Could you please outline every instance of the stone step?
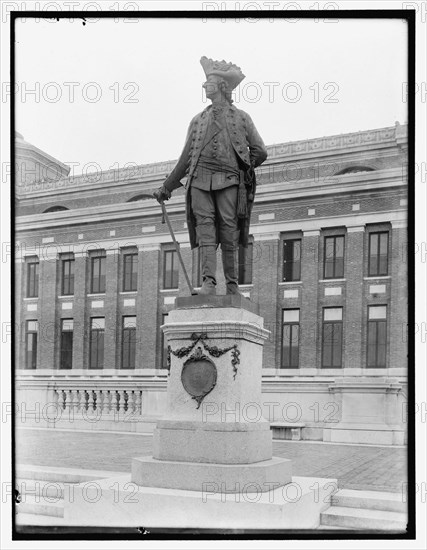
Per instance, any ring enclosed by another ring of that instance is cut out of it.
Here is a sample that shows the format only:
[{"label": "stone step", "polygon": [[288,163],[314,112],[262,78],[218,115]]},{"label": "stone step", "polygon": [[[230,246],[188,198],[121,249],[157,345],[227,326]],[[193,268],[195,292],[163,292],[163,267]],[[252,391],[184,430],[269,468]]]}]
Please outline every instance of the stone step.
[{"label": "stone step", "polygon": [[64,499],[50,499],[46,497],[42,497],[35,495],[24,494],[21,501],[16,507],[18,515],[22,513],[55,517],[64,517]]},{"label": "stone step", "polygon": [[15,521],[17,526],[62,526],[67,525],[63,517],[48,516],[36,514],[22,512],[17,514]]},{"label": "stone step", "polygon": [[375,491],[361,491],[345,489],[342,489],[333,495],[332,500],[332,506],[336,506],[376,510],[405,513],[407,512],[407,503],[404,502],[402,493],[395,493]]},{"label": "stone step", "polygon": [[342,527],[350,529],[372,529],[384,531],[405,531],[407,523],[406,514],[395,512],[357,508],[352,508],[337,506],[331,506],[328,510],[322,513],[320,522],[322,526],[329,526]]},{"label": "stone step", "polygon": [[16,470],[16,477],[20,479],[33,480],[68,483],[79,483],[116,476],[117,472],[93,470],[88,470],[69,468],[64,468],[45,466],[21,465],[17,465]]},{"label": "stone step", "polygon": [[16,481],[15,488],[19,491],[20,495],[36,495],[42,498],[57,499],[71,498],[73,494],[74,488],[79,484],[75,483],[69,483],[57,482],[29,479],[17,479]]}]

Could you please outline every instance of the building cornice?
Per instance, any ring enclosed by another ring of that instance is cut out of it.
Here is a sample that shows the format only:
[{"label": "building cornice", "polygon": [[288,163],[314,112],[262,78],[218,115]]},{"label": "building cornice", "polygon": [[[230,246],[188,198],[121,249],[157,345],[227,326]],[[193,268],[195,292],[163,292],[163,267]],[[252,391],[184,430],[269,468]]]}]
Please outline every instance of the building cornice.
[{"label": "building cornice", "polygon": [[[337,156],[350,162],[350,156],[356,153],[363,153],[363,158],[375,159],[371,152],[381,149],[383,155],[387,149],[400,147],[405,138],[406,125],[396,127],[394,126],[345,134],[336,135],[271,145],[267,146],[268,154],[268,159],[259,172],[261,176],[273,166],[279,164],[297,162],[304,166],[310,161],[320,161],[325,157]],[[17,194],[19,199],[51,196],[55,191],[62,194],[80,192],[93,192],[100,188],[120,186],[140,185],[138,189],[141,193],[144,187],[154,186],[164,178],[176,165],[176,159],[152,164],[136,165],[129,168],[115,169],[104,171],[94,174],[84,174],[76,176],[70,176],[49,182],[38,182],[17,186]],[[397,127],[399,143],[397,143]]]},{"label": "building cornice", "polygon": [[[407,185],[402,180],[402,171],[395,168],[372,172],[350,174],[330,177],[325,181],[303,180],[291,183],[285,182],[260,185],[257,191],[256,205],[270,202],[277,203],[289,200],[315,198],[317,203],[324,197],[332,194],[355,193],[379,191],[386,188],[395,188]],[[29,231],[84,224],[89,224],[119,220],[141,219],[160,215],[159,205],[155,199],[146,199],[148,200],[109,205],[104,205],[50,213],[16,216],[16,231]],[[181,194],[173,197],[168,203],[168,210],[169,214],[183,213],[185,209],[185,196]]]}]

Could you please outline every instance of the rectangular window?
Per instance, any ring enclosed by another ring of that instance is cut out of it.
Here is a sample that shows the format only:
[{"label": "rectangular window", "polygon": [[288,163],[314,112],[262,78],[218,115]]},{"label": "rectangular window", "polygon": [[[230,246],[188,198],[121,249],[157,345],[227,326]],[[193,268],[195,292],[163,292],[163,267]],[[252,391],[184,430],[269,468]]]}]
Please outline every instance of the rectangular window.
[{"label": "rectangular window", "polygon": [[331,236],[329,237],[325,237],[324,244],[324,279],[344,278],[344,236]]},{"label": "rectangular window", "polygon": [[123,291],[137,291],[138,266],[138,253],[129,253],[123,255]]},{"label": "rectangular window", "polygon": [[123,316],[122,341],[122,369],[135,369],[136,344],[136,316]]},{"label": "rectangular window", "polygon": [[62,282],[61,287],[61,291],[62,295],[74,295],[74,259],[63,259],[62,262],[62,271],[61,278]]},{"label": "rectangular window", "polygon": [[164,252],[164,289],[177,289],[179,282],[178,261],[177,254],[175,250],[168,250]]},{"label": "rectangular window", "polygon": [[32,261],[27,263],[27,297],[31,298],[38,297],[39,275],[39,261]]},{"label": "rectangular window", "polygon": [[301,277],[301,239],[288,239],[283,241],[283,281],[299,281]]},{"label": "rectangular window", "polygon": [[105,318],[91,318],[90,331],[90,341],[89,364],[89,368],[94,369],[102,369],[104,365],[104,344],[105,322]]},{"label": "rectangular window", "polygon": [[[168,367],[167,361],[168,355],[167,351],[168,345],[162,329],[161,331],[162,353],[162,357],[161,368],[163,368],[167,369]],[[168,313],[164,313],[163,315],[162,313],[162,325],[166,324],[167,322],[168,317]]]},{"label": "rectangular window", "polygon": [[388,238],[389,234],[387,230],[384,232],[369,233],[369,261],[368,276],[383,276],[388,274]]},{"label": "rectangular window", "polygon": [[323,308],[323,323],[322,346],[322,368],[342,368],[342,308]]},{"label": "rectangular window", "polygon": [[106,256],[101,256],[91,257],[91,283],[90,287],[91,289],[91,293],[105,293],[106,275],[105,277],[106,267]]},{"label": "rectangular window", "polygon": [[282,368],[299,368],[299,309],[294,309],[292,310],[283,310],[282,341]]},{"label": "rectangular window", "polygon": [[387,306],[368,306],[368,322],[367,345],[367,367],[380,368],[386,368],[387,325]]},{"label": "rectangular window", "polygon": [[60,369],[72,369],[73,340],[73,319],[62,319],[61,322],[60,352]]},{"label": "rectangular window", "polygon": [[26,353],[25,368],[30,369],[36,369],[37,365],[37,351],[38,329],[38,321],[32,320],[26,321]]},{"label": "rectangular window", "polygon": [[253,256],[253,243],[249,243],[247,248],[242,247],[244,246],[239,246],[238,262],[239,262],[238,284],[242,285],[247,284],[252,284],[252,278]]}]

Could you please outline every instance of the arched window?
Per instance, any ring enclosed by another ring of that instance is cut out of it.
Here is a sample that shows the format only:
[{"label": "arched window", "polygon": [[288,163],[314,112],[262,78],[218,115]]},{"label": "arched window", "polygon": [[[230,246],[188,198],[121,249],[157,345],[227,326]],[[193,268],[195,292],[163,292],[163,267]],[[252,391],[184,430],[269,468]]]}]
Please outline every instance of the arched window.
[{"label": "arched window", "polygon": [[364,166],[350,166],[337,173],[336,175],[350,174],[353,173],[365,172],[374,171],[374,169],[370,167]]},{"label": "arched window", "polygon": [[43,213],[50,213],[54,212],[65,211],[69,210],[69,209],[63,206],[52,206],[43,211]]},{"label": "arched window", "polygon": [[151,199],[153,199],[153,196],[150,194],[140,194],[128,199],[127,203],[128,202],[132,202],[144,200]]}]

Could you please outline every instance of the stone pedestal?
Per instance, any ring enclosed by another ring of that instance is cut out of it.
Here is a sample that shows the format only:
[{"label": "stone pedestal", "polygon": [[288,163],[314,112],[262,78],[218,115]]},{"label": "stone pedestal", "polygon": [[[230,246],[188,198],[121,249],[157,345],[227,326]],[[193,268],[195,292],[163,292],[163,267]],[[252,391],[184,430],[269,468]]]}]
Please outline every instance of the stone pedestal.
[{"label": "stone pedestal", "polygon": [[240,296],[199,296],[188,298],[178,298],[176,309],[169,313],[167,324],[162,327],[169,347],[170,373],[168,383],[166,412],[153,433],[153,457],[135,458],[132,463],[132,481],[140,486],[202,491],[210,484],[221,487],[221,491],[226,493],[239,492],[245,485],[248,492],[268,491],[271,483],[281,486],[291,482],[291,461],[272,457],[272,438],[269,422],[262,416],[261,401],[262,347],[269,333],[263,327],[263,320],[257,313],[257,305]]},{"label": "stone pedestal", "polygon": [[343,377],[338,379],[330,387],[330,392],[334,394],[341,411],[341,418],[339,422],[324,429],[324,441],[336,442],[393,445],[404,445],[405,431],[402,424],[402,411],[401,402],[398,397],[402,387],[398,380],[394,378],[380,377],[376,379]]}]

